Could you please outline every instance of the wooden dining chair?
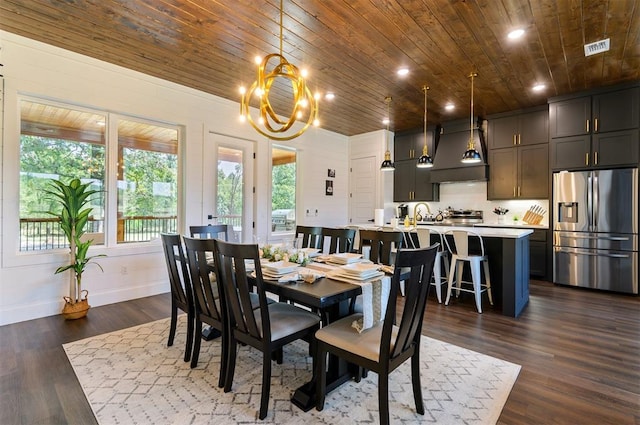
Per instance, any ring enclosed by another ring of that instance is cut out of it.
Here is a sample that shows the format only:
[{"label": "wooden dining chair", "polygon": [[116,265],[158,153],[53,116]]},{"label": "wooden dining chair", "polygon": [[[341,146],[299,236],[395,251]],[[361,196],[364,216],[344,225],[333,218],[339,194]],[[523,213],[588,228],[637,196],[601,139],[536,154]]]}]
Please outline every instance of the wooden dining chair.
[{"label": "wooden dining chair", "polygon": [[[379,420],[382,425],[389,424],[389,374],[410,358],[412,382],[416,411],[424,416],[424,406],[422,395],[420,377],[420,342],[423,319],[432,272],[438,246],[436,244],[430,247],[407,250],[399,250],[396,256],[396,265],[391,284],[390,296],[383,322],[361,333],[352,328],[352,323],[362,318],[362,314],[353,314],[321,328],[316,333],[317,354],[315,367],[316,385],[316,408],[320,411],[324,409],[326,377],[326,359],[328,352],[362,368],[378,373]],[[400,312],[400,320],[397,321],[396,302],[390,302],[396,299],[400,285],[401,268],[408,268],[410,277],[406,280],[407,295]]]},{"label": "wooden dining chair", "polygon": [[301,246],[297,246],[297,248],[311,248],[322,249],[323,247],[322,227],[314,227],[297,225],[296,228],[296,237],[301,239]]},{"label": "wooden dining chair", "polygon": [[[225,303],[227,309],[229,342],[227,346],[228,366],[224,383],[224,391],[229,392],[232,387],[236,361],[236,348],[238,342],[254,347],[263,353],[262,366],[262,390],[259,414],[260,420],[267,416],[270,393],[271,365],[273,354],[281,350],[283,346],[296,340],[305,338],[313,342],[313,334],[319,327],[320,318],[315,314],[291,304],[277,302],[268,305],[260,264],[258,245],[228,243],[220,240],[215,240],[216,274],[226,298]],[[254,310],[251,304],[251,289],[255,285],[259,302],[259,308]],[[250,280],[246,266],[247,262],[255,268],[255,279]]]},{"label": "wooden dining chair", "polygon": [[394,249],[400,249],[403,245],[404,236],[402,232],[398,231],[368,230],[359,230],[360,238],[359,247],[360,253],[363,253],[363,249],[366,245],[370,247],[369,259],[375,263],[389,265],[393,264],[392,255]]},{"label": "wooden dining chair", "polygon": [[328,237],[330,238],[328,254],[353,252],[356,230],[351,228],[329,228],[323,227],[321,233],[323,238]]},{"label": "wooden dining chair", "polygon": [[195,317],[195,309],[191,282],[187,262],[184,253],[181,238],[179,234],[169,234],[163,233],[161,236],[163,247],[164,256],[168,271],[171,291],[171,316],[170,327],[167,346],[173,346],[177,323],[178,310],[181,310],[187,314],[187,330],[184,357],[185,362],[189,361],[191,357],[194,333]]},{"label": "wooden dining chair", "polygon": [[192,238],[211,239],[222,239],[228,241],[228,224],[209,224],[207,225],[190,226],[190,233]]},{"label": "wooden dining chair", "polygon": [[216,239],[204,239],[184,237],[194,298],[195,313],[194,318],[195,326],[193,350],[191,361],[191,368],[195,368],[198,363],[202,337],[202,327],[204,322],[220,332],[222,344],[220,371],[218,386],[223,387],[228,358],[224,354],[229,343],[227,332],[224,303],[224,298],[222,294],[222,286],[210,277],[214,269],[212,261],[214,257],[214,243]]}]

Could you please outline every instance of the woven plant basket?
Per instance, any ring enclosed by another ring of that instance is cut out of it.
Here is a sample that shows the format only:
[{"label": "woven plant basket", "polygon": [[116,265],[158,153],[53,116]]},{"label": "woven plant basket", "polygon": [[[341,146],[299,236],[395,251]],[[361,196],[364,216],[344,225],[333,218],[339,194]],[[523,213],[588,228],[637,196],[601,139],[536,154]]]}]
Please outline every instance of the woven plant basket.
[{"label": "woven plant basket", "polygon": [[88,290],[81,290],[81,301],[71,304],[71,298],[66,296],[62,298],[66,301],[62,311],[62,315],[66,320],[70,320],[82,318],[86,316],[90,307],[88,303]]}]

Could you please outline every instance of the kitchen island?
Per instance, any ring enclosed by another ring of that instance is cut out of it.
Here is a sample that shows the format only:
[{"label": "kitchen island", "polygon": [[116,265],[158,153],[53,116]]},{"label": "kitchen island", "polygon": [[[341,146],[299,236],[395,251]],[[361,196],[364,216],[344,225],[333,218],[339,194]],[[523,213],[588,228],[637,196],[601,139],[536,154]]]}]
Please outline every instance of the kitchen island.
[{"label": "kitchen island", "polygon": [[[501,309],[503,315],[514,317],[518,317],[527,305],[529,298],[529,235],[533,233],[532,229],[528,228],[443,226],[430,224],[421,224],[417,226],[435,230],[441,233],[454,230],[463,230],[473,232],[482,235],[485,251],[488,257],[492,289],[494,308]],[[478,238],[472,237],[470,241],[470,249],[479,248]],[[399,226],[396,230],[407,232],[416,231],[414,226],[409,227]],[[440,241],[437,235],[431,235],[432,243]],[[361,228],[375,228],[369,224]],[[466,276],[464,280],[471,280]]]}]

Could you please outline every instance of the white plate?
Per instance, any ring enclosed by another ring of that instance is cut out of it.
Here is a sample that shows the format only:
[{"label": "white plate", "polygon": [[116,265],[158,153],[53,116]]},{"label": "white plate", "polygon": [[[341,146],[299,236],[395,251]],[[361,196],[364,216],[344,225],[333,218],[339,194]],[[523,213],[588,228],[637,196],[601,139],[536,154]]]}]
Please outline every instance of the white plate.
[{"label": "white plate", "polygon": [[262,265],[263,269],[268,271],[272,273],[283,274],[289,273],[293,271],[301,265],[291,262],[280,261],[264,264]]},{"label": "white plate", "polygon": [[339,253],[337,254],[333,254],[329,256],[329,261],[334,263],[343,264],[347,264],[357,262],[361,260],[362,254],[350,253]]},{"label": "white plate", "polygon": [[373,273],[379,270],[381,266],[377,264],[369,263],[353,263],[341,266],[340,269],[346,272],[346,273],[358,275],[367,274]]},{"label": "white plate", "polygon": [[320,249],[314,248],[303,248],[299,250],[303,252],[310,258],[316,257],[320,255]]},{"label": "white plate", "polygon": [[366,277],[363,277],[355,275],[347,274],[340,270],[334,270],[334,271],[327,273],[327,277],[334,280],[337,280],[349,283],[352,283],[356,281],[363,281],[374,280],[384,276],[383,272],[378,271],[371,275]]}]

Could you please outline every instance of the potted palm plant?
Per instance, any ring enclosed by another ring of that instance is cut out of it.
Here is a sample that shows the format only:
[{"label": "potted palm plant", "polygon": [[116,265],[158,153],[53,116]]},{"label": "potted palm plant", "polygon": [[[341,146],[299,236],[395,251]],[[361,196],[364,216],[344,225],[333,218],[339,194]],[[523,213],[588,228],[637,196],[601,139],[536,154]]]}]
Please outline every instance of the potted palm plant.
[{"label": "potted palm plant", "polygon": [[63,316],[67,319],[76,319],[86,316],[89,308],[88,299],[88,291],[82,289],[82,275],[88,265],[93,263],[103,270],[99,263],[91,262],[94,258],[106,255],[88,256],[88,250],[94,240],[82,240],[82,236],[86,233],[85,228],[91,212],[93,208],[86,206],[92,196],[102,191],[90,189],[90,183],[83,183],[78,179],[73,179],[67,185],[59,180],[52,179],[50,188],[45,189],[45,193],[58,203],[61,208],[46,212],[58,218],[62,229],[68,241],[70,249],[70,262],[57,268],[55,274],[71,270],[69,296],[63,297],[65,304],[62,311]]}]

